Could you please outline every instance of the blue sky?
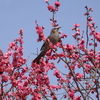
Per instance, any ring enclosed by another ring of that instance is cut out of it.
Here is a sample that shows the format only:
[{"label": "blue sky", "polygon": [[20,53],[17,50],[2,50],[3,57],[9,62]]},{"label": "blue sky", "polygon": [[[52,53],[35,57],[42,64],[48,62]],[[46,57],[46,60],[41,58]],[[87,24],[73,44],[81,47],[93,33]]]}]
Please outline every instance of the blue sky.
[{"label": "blue sky", "polygon": [[[19,36],[18,35],[17,33],[21,27],[24,31],[24,52],[25,52],[24,56],[27,58],[30,53],[36,53],[37,48],[40,48],[42,44],[42,41],[41,43],[36,42],[37,38],[37,35],[35,31],[35,20],[37,20],[39,24],[40,25],[45,27],[45,28],[44,32],[46,36],[48,36],[52,27],[49,19],[52,17],[52,13],[50,13],[47,9],[47,5],[45,2],[45,0],[0,0],[0,42],[0,49],[2,49],[5,53],[6,51],[9,43]],[[97,30],[100,31],[100,1],[98,0],[60,0],[61,4],[59,11],[55,16],[55,18],[58,20],[59,26],[63,27],[59,30],[68,35],[68,39],[67,37],[64,41],[64,43],[68,43],[73,44],[74,42],[73,37],[71,40],[71,35],[75,32],[71,31],[71,27],[72,27],[74,23],[80,23],[81,27],[81,30],[85,30],[85,23],[86,17],[84,16],[85,10],[84,6],[92,7],[94,11],[91,15],[93,16],[94,21],[95,21],[97,26],[99,26]],[[55,0],[49,0],[49,4],[53,4]],[[33,58],[35,57],[34,55]]]},{"label": "blue sky", "polygon": [[[27,58],[30,54],[31,53],[35,53],[37,52],[37,48],[40,49],[42,44],[42,42],[38,42],[36,41],[38,36],[37,36],[35,28],[35,20],[37,20],[39,24],[40,25],[45,27],[44,33],[47,37],[48,36],[52,27],[49,19],[52,17],[52,13],[50,13],[47,9],[47,5],[45,2],[45,0],[0,0],[0,49],[2,49],[4,53],[6,52],[9,44],[11,42],[18,37],[18,33],[20,28],[22,28],[24,31],[24,57]],[[94,22],[95,20],[97,27],[98,25],[97,31],[99,31],[100,33],[100,0],[60,0],[61,4],[59,11],[55,16],[55,17],[58,21],[59,26],[63,27],[59,30],[68,35],[68,39],[67,37],[63,42],[64,44],[68,43],[71,44],[75,44],[75,42],[73,38],[71,37],[74,32],[70,29],[73,27],[74,23],[78,23],[82,26],[80,28],[82,32],[82,30],[85,30],[86,26],[86,18],[84,15],[85,11],[86,12],[84,7],[86,6],[94,8],[92,9],[95,11],[90,14],[92,15]],[[29,60],[28,63],[30,65],[31,60],[35,58],[37,56],[33,55],[32,55]],[[49,0],[50,5],[54,4],[54,1],[56,0]]]}]

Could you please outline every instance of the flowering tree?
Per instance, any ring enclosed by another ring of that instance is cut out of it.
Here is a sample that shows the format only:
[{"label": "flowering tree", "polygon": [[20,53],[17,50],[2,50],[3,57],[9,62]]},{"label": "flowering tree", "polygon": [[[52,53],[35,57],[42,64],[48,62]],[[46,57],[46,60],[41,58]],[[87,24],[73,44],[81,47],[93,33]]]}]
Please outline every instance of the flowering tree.
[{"label": "flowering tree", "polygon": [[[93,12],[92,8],[88,8],[86,5],[85,10],[86,8],[86,13],[84,14],[86,17],[86,31],[81,32],[80,28],[80,24],[75,23],[72,29],[75,32],[72,36],[75,41],[76,41],[75,45],[67,44],[63,44],[63,39],[67,37],[67,35],[60,32],[60,37],[61,41],[56,44],[57,45],[51,46],[52,51],[48,52],[47,52],[45,57],[40,59],[40,63],[39,64],[33,63],[31,61],[31,67],[27,66],[27,61],[28,60],[23,57],[23,31],[21,28],[19,32],[19,37],[9,44],[8,51],[4,54],[2,50],[0,50],[0,100],[52,100],[65,100],[63,99],[72,100],[94,100],[95,97],[98,100],[100,100],[100,78],[99,80],[100,74],[100,53],[98,45],[100,41],[100,33],[96,31],[97,26],[96,26],[90,13]],[[46,0],[48,11],[52,12],[52,18],[49,20],[52,21],[52,26],[55,27],[59,26],[56,19],[55,20],[55,15],[59,10],[60,4],[59,0],[55,1],[54,5],[50,5],[48,1],[49,0]],[[36,23],[36,32],[38,35],[38,42],[43,41],[41,40],[45,41],[46,39],[43,32],[44,28],[38,25],[37,20]],[[51,84],[49,74],[48,74],[51,70],[53,71],[53,75],[56,79],[56,84]],[[64,72],[63,72],[57,68],[57,64],[61,64],[63,69],[66,71]]]}]

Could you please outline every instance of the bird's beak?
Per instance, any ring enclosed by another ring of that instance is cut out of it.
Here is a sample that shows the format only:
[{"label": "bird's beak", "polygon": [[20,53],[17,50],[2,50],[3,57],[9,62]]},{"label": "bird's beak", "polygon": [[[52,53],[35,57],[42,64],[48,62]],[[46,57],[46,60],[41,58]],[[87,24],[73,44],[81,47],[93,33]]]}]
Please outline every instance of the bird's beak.
[{"label": "bird's beak", "polygon": [[59,30],[61,27],[58,27]]}]

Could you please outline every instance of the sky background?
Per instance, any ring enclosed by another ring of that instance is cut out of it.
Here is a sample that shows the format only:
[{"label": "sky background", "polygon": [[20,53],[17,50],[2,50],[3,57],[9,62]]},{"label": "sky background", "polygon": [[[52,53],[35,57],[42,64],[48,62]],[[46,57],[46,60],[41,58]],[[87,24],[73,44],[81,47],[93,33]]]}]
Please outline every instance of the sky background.
[{"label": "sky background", "polygon": [[[50,33],[50,31],[52,27],[51,25],[51,21],[48,19],[52,18],[52,13],[49,12],[47,8],[47,3],[46,5],[45,0],[0,0],[0,49],[2,49],[4,53],[6,52],[9,44],[11,42],[18,37],[18,33],[20,28],[22,28],[24,32],[24,57],[27,58],[32,53],[37,53],[37,48],[40,49],[43,42],[38,42],[36,41],[38,36],[36,33],[35,26],[35,20],[37,20],[39,25],[45,27],[44,33],[47,37]],[[63,42],[65,44],[69,43],[74,45],[75,43],[74,39],[70,36],[75,32],[70,29],[73,27],[74,23],[79,23],[81,27],[80,28],[82,33],[82,30],[85,30],[86,26],[86,16],[84,16],[84,14],[86,11],[84,7],[86,6],[91,7],[93,8],[94,12],[91,13],[91,15],[96,23],[97,27],[98,25],[97,31],[99,31],[100,33],[100,0],[60,0],[61,4],[60,9],[59,7],[59,12],[56,13],[55,17],[58,21],[59,26],[63,27],[59,30],[68,35],[68,38],[64,39]],[[32,54],[28,61],[29,66],[31,64],[31,60],[35,58],[36,56]],[[49,0],[49,2],[52,6],[53,5],[55,0]]]},{"label": "sky background", "polygon": [[[14,39],[18,37],[18,33],[20,28],[22,28],[24,32],[24,56],[27,58],[30,53],[36,53],[38,47],[40,49],[42,42],[38,42],[36,41],[38,36],[37,36],[35,28],[35,20],[37,20],[40,26],[44,26],[45,28],[44,33],[47,37],[50,33],[50,31],[52,27],[51,25],[51,21],[49,20],[52,16],[52,13],[49,12],[47,8],[47,3],[46,5],[45,0],[0,0],[0,42],[0,50],[1,48],[4,52],[4,54],[7,50],[9,43],[13,41]],[[100,0],[60,0],[61,4],[60,9],[59,7],[59,12],[55,15],[55,19],[59,20],[58,21],[59,26],[63,27],[59,30],[68,35],[68,39],[67,37],[64,41],[64,43],[67,43],[74,44],[74,39],[72,38],[71,37],[74,32],[70,29],[73,27],[74,23],[79,23],[81,26],[81,32],[83,29],[84,31],[86,26],[85,25],[86,17],[84,16],[85,10],[85,8],[84,8],[86,5],[93,8],[94,12],[91,13],[92,16],[94,21],[95,21],[97,26],[99,26],[96,31],[100,31]],[[52,6],[53,5],[55,0],[49,0],[49,2]],[[31,57],[34,58],[35,56]]]}]

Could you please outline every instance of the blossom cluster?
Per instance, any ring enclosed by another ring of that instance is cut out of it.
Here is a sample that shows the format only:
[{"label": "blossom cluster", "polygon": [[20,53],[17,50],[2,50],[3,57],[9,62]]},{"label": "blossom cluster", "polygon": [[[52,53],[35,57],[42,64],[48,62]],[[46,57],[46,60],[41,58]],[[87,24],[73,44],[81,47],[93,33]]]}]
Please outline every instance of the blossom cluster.
[{"label": "blossom cluster", "polygon": [[36,20],[36,32],[38,35],[38,39],[37,40],[38,42],[44,40],[45,40],[44,31],[43,33],[44,27],[39,26]]},{"label": "blossom cluster", "polygon": [[50,5],[48,0],[44,1],[49,5],[47,7],[49,11],[53,13],[52,19],[49,20],[53,22],[50,24],[54,27],[58,26],[57,21],[56,19],[55,21],[54,15],[54,13],[55,15],[58,10],[59,12],[59,9],[60,5],[61,5],[59,1],[55,1],[54,4],[55,5]]},{"label": "blossom cluster", "polygon": [[[42,63],[38,64],[32,64],[32,68],[34,69],[36,73],[35,75],[42,79],[43,80],[42,76],[46,75],[46,80],[48,81],[41,85],[46,88],[45,89],[46,94],[47,94],[54,99],[53,100],[57,99],[57,93],[52,91],[57,91],[63,89],[67,92],[65,93],[61,93],[64,95],[61,97],[65,98],[69,98],[73,100],[79,100],[86,99],[87,94],[85,93],[83,94],[84,90],[85,91],[89,92],[89,94],[88,98],[92,98],[91,97],[90,95],[94,94],[97,99],[99,97],[97,93],[99,87],[97,88],[96,89],[98,82],[99,84],[99,80],[97,80],[98,75],[99,77],[100,62],[99,64],[100,58],[100,52],[97,52],[96,50],[98,46],[99,38],[99,32],[96,31],[96,29],[95,22],[93,22],[93,18],[90,16],[90,12],[93,12],[92,8],[90,8],[86,7],[86,13],[84,14],[87,18],[86,25],[87,29],[86,30],[86,41],[84,37],[84,31],[82,34],[80,28],[80,24],[76,23],[75,23],[73,28],[71,29],[76,32],[72,35],[74,38],[76,42],[76,47],[75,45],[67,44],[64,45],[60,42],[57,43],[56,47],[55,47],[51,45],[51,48],[54,49],[53,51],[49,50],[46,54],[45,61],[43,57],[40,61]],[[54,64],[50,63],[50,60],[57,60],[57,63],[60,63],[62,60],[65,64],[65,67],[66,73],[63,72],[58,69]],[[57,85],[51,85],[49,80],[50,80],[47,74],[50,70],[53,70],[53,74],[57,79]],[[55,50],[57,48],[64,50],[58,54]],[[61,34],[63,35],[59,38],[64,38],[68,36],[65,34]],[[54,11],[53,7],[52,6],[49,10],[52,12]],[[49,95],[48,91],[51,91],[51,94]],[[35,82],[38,84],[39,81]],[[52,87],[52,89],[47,87]],[[87,76],[91,75],[90,76],[90,77]],[[52,8],[52,10],[50,9]],[[97,85],[96,83],[97,81]],[[90,89],[90,92],[89,91]]]},{"label": "blossom cluster", "polygon": [[[26,79],[26,77],[22,75],[24,75],[28,69],[28,67],[23,67],[23,66],[26,62],[26,60],[23,56],[24,52],[23,54],[23,45],[24,41],[22,40],[23,38],[23,31],[21,28],[18,34],[19,34],[19,37],[9,44],[9,46],[7,52],[5,54],[1,51],[3,50],[0,50],[0,79],[1,85],[0,90],[1,88],[0,95],[0,99],[4,100],[11,97],[15,96],[16,99],[21,97],[17,96],[22,92],[20,91],[19,90],[24,87],[21,86],[28,83],[25,82],[23,85],[22,80]],[[11,92],[15,87],[18,91],[16,92]],[[25,88],[25,93],[27,89],[28,88]],[[9,87],[8,89],[7,91],[7,87]],[[8,100],[10,100],[9,98]]]},{"label": "blossom cluster", "polygon": [[[50,99],[55,100],[61,99],[76,100],[82,100],[91,99],[93,94],[99,100],[99,94],[100,94],[99,90],[100,86],[99,87],[100,79],[99,80],[100,72],[100,51],[97,51],[99,47],[98,48],[98,44],[100,41],[100,33],[96,31],[96,25],[91,16],[90,13],[93,12],[92,8],[88,8],[86,5],[86,13],[84,14],[87,18],[86,23],[87,30],[86,28],[86,34],[82,33],[81,34],[80,25],[81,24],[75,23],[73,28],[71,29],[75,32],[72,36],[74,39],[76,44],[75,45],[69,44],[67,43],[63,44],[62,40],[61,40],[55,45],[53,45],[50,41],[45,39],[44,33],[43,31],[44,27],[39,26],[37,22],[36,23],[36,32],[38,35],[38,39],[37,41],[45,40],[49,42],[50,44],[49,45],[51,49],[47,51],[45,57],[42,57],[39,64],[31,62],[31,68],[30,66],[28,67],[26,63],[27,63],[27,61],[24,57],[23,46],[24,41],[23,40],[23,31],[21,28],[19,32],[19,37],[9,44],[9,46],[6,53],[3,53],[2,49],[0,52],[0,100],[10,100],[14,99],[19,100],[27,100],[31,98],[31,100],[46,100]],[[52,13],[53,13],[53,18],[49,20],[53,21],[52,25],[53,27],[57,26],[57,20],[54,19],[54,16],[55,12],[59,11],[60,4],[59,0],[55,1],[53,6],[49,4],[48,0],[46,0],[48,10]],[[61,34],[60,39],[65,39],[67,35],[60,32]],[[53,83],[52,85],[50,73],[51,72],[53,77],[55,78]],[[58,64],[59,66],[56,65]]]}]

